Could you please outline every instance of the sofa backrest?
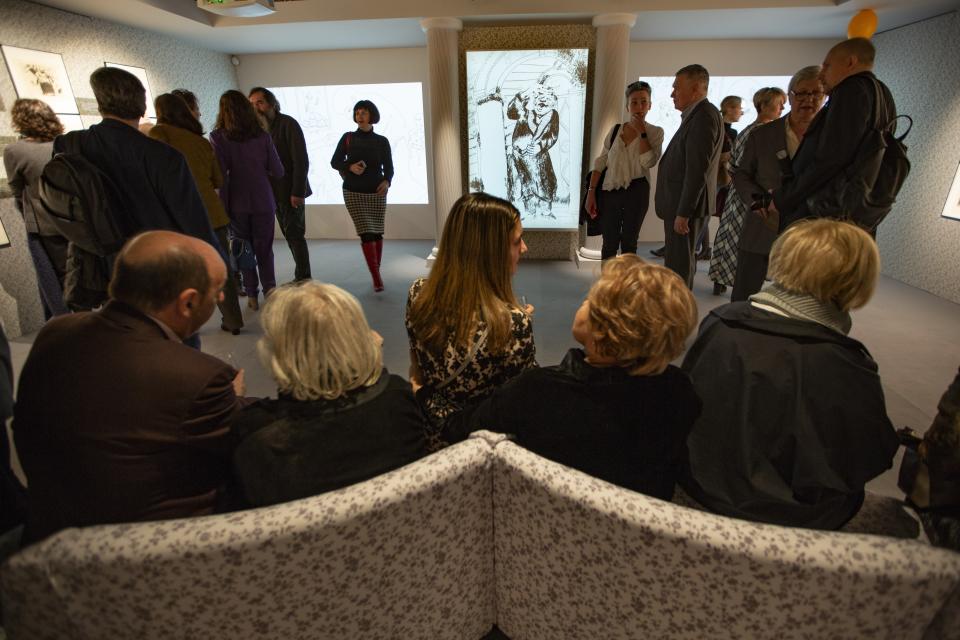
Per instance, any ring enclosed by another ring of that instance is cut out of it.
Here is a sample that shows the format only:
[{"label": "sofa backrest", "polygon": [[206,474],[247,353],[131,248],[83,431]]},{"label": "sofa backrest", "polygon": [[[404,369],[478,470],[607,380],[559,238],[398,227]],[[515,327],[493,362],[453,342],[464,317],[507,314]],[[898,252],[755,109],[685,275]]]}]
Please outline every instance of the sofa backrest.
[{"label": "sofa backrest", "polygon": [[542,458],[510,442],[497,443],[494,458],[494,515],[498,627],[515,640],[571,638],[740,638],[759,637],[806,638],[913,638],[956,637],[960,632],[960,555],[916,542],[864,535],[796,529],[745,522],[701,512],[622,489]]},{"label": "sofa backrest", "polygon": [[66,530],[14,556],[2,570],[4,624],[11,639],[69,638],[73,640],[189,638],[479,638],[495,620],[490,446],[473,439],[369,481],[331,493],[271,507],[204,518]]}]

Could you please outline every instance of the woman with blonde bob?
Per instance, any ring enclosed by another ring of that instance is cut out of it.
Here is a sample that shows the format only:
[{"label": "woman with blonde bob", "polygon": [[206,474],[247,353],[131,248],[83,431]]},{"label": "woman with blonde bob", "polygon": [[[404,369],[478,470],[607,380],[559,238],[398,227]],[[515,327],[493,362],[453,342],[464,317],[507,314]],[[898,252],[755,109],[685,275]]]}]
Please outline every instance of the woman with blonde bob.
[{"label": "woman with blonde bob", "polygon": [[865,346],[847,335],[852,325],[849,311],[863,307],[872,297],[881,264],[876,243],[863,229],[843,221],[822,219],[794,224],[772,245],[770,267],[773,284],[747,300],[715,308],[703,322],[697,339],[682,363],[703,402],[703,411],[688,440],[690,470],[683,484],[693,498],[717,513],[757,521],[821,529],[839,529],[862,507],[865,483],[890,467],[899,442],[887,415],[878,369]]},{"label": "woman with blonde bob", "polygon": [[264,306],[261,321],[264,335],[257,346],[264,365],[278,384],[278,399],[265,399],[243,410],[234,428],[241,441],[234,455],[234,469],[245,505],[260,506],[284,502],[333,490],[374,477],[425,456],[423,435],[424,420],[408,382],[387,372],[382,363],[382,338],[369,327],[359,303],[353,296],[334,285],[308,281],[276,289]]},{"label": "woman with blonde bob", "polygon": [[521,308],[513,293],[512,282],[521,254],[526,252],[518,210],[509,202],[484,193],[473,193],[461,197],[452,207],[441,236],[437,257],[429,278],[415,280],[409,291],[406,316],[411,358],[411,380],[422,386],[417,395],[435,428],[430,434],[430,448],[435,449],[444,446],[435,433],[446,417],[479,400],[524,370],[536,366],[531,318],[532,306]]},{"label": "woman with blonde bob", "polygon": [[645,262],[634,254],[625,254],[608,261],[574,318],[572,333],[583,349],[570,349],[559,365],[529,370],[499,389],[474,409],[449,419],[444,435],[451,441],[462,439],[472,430],[483,429],[514,434],[519,444],[540,455],[618,485],[669,501],[684,460],[684,441],[701,408],[689,377],[670,362],[680,356],[697,320],[697,305],[685,282],[670,269]]}]

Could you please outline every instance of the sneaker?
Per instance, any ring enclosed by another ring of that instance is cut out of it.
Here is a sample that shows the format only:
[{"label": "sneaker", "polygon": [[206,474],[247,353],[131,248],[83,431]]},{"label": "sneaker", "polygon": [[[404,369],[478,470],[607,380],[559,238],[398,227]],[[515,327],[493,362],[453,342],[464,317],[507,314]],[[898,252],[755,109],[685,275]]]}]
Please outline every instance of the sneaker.
[{"label": "sneaker", "polygon": [[651,250],[650,253],[654,256],[658,258],[661,258],[665,256],[666,248],[667,247],[663,246],[658,249],[654,250]]}]

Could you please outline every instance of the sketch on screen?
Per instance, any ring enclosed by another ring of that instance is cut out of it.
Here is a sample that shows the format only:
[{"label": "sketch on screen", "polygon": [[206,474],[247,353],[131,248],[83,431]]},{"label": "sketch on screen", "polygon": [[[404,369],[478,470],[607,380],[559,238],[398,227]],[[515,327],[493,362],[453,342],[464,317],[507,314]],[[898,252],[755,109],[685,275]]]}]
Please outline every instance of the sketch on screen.
[{"label": "sketch on screen", "polygon": [[484,191],[510,200],[520,211],[525,228],[571,229],[577,226],[586,88],[587,49],[559,49],[555,50],[467,51],[467,108],[470,191]]}]

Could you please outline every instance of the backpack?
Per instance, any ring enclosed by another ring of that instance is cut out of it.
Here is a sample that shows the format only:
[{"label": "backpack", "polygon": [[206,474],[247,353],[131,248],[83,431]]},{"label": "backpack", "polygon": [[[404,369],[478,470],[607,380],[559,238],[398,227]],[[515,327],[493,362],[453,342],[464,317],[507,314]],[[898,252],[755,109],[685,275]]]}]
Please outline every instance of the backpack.
[{"label": "backpack", "polygon": [[[848,219],[873,233],[891,209],[911,167],[903,141],[912,129],[913,121],[909,115],[896,115],[887,122],[882,121],[886,99],[878,81],[872,79],[876,93],[874,125],[867,132],[860,144],[852,162],[839,176],[821,191],[806,200],[812,217],[826,217]],[[908,130],[899,137],[895,135],[896,123],[902,117],[909,122]]]},{"label": "backpack", "polygon": [[122,247],[125,238],[110,206],[105,186],[111,185],[110,178],[80,153],[80,137],[68,135],[61,139],[66,150],[55,155],[42,171],[38,189],[40,201],[49,218],[64,237],[79,248],[91,254],[101,257],[112,255]]}]

